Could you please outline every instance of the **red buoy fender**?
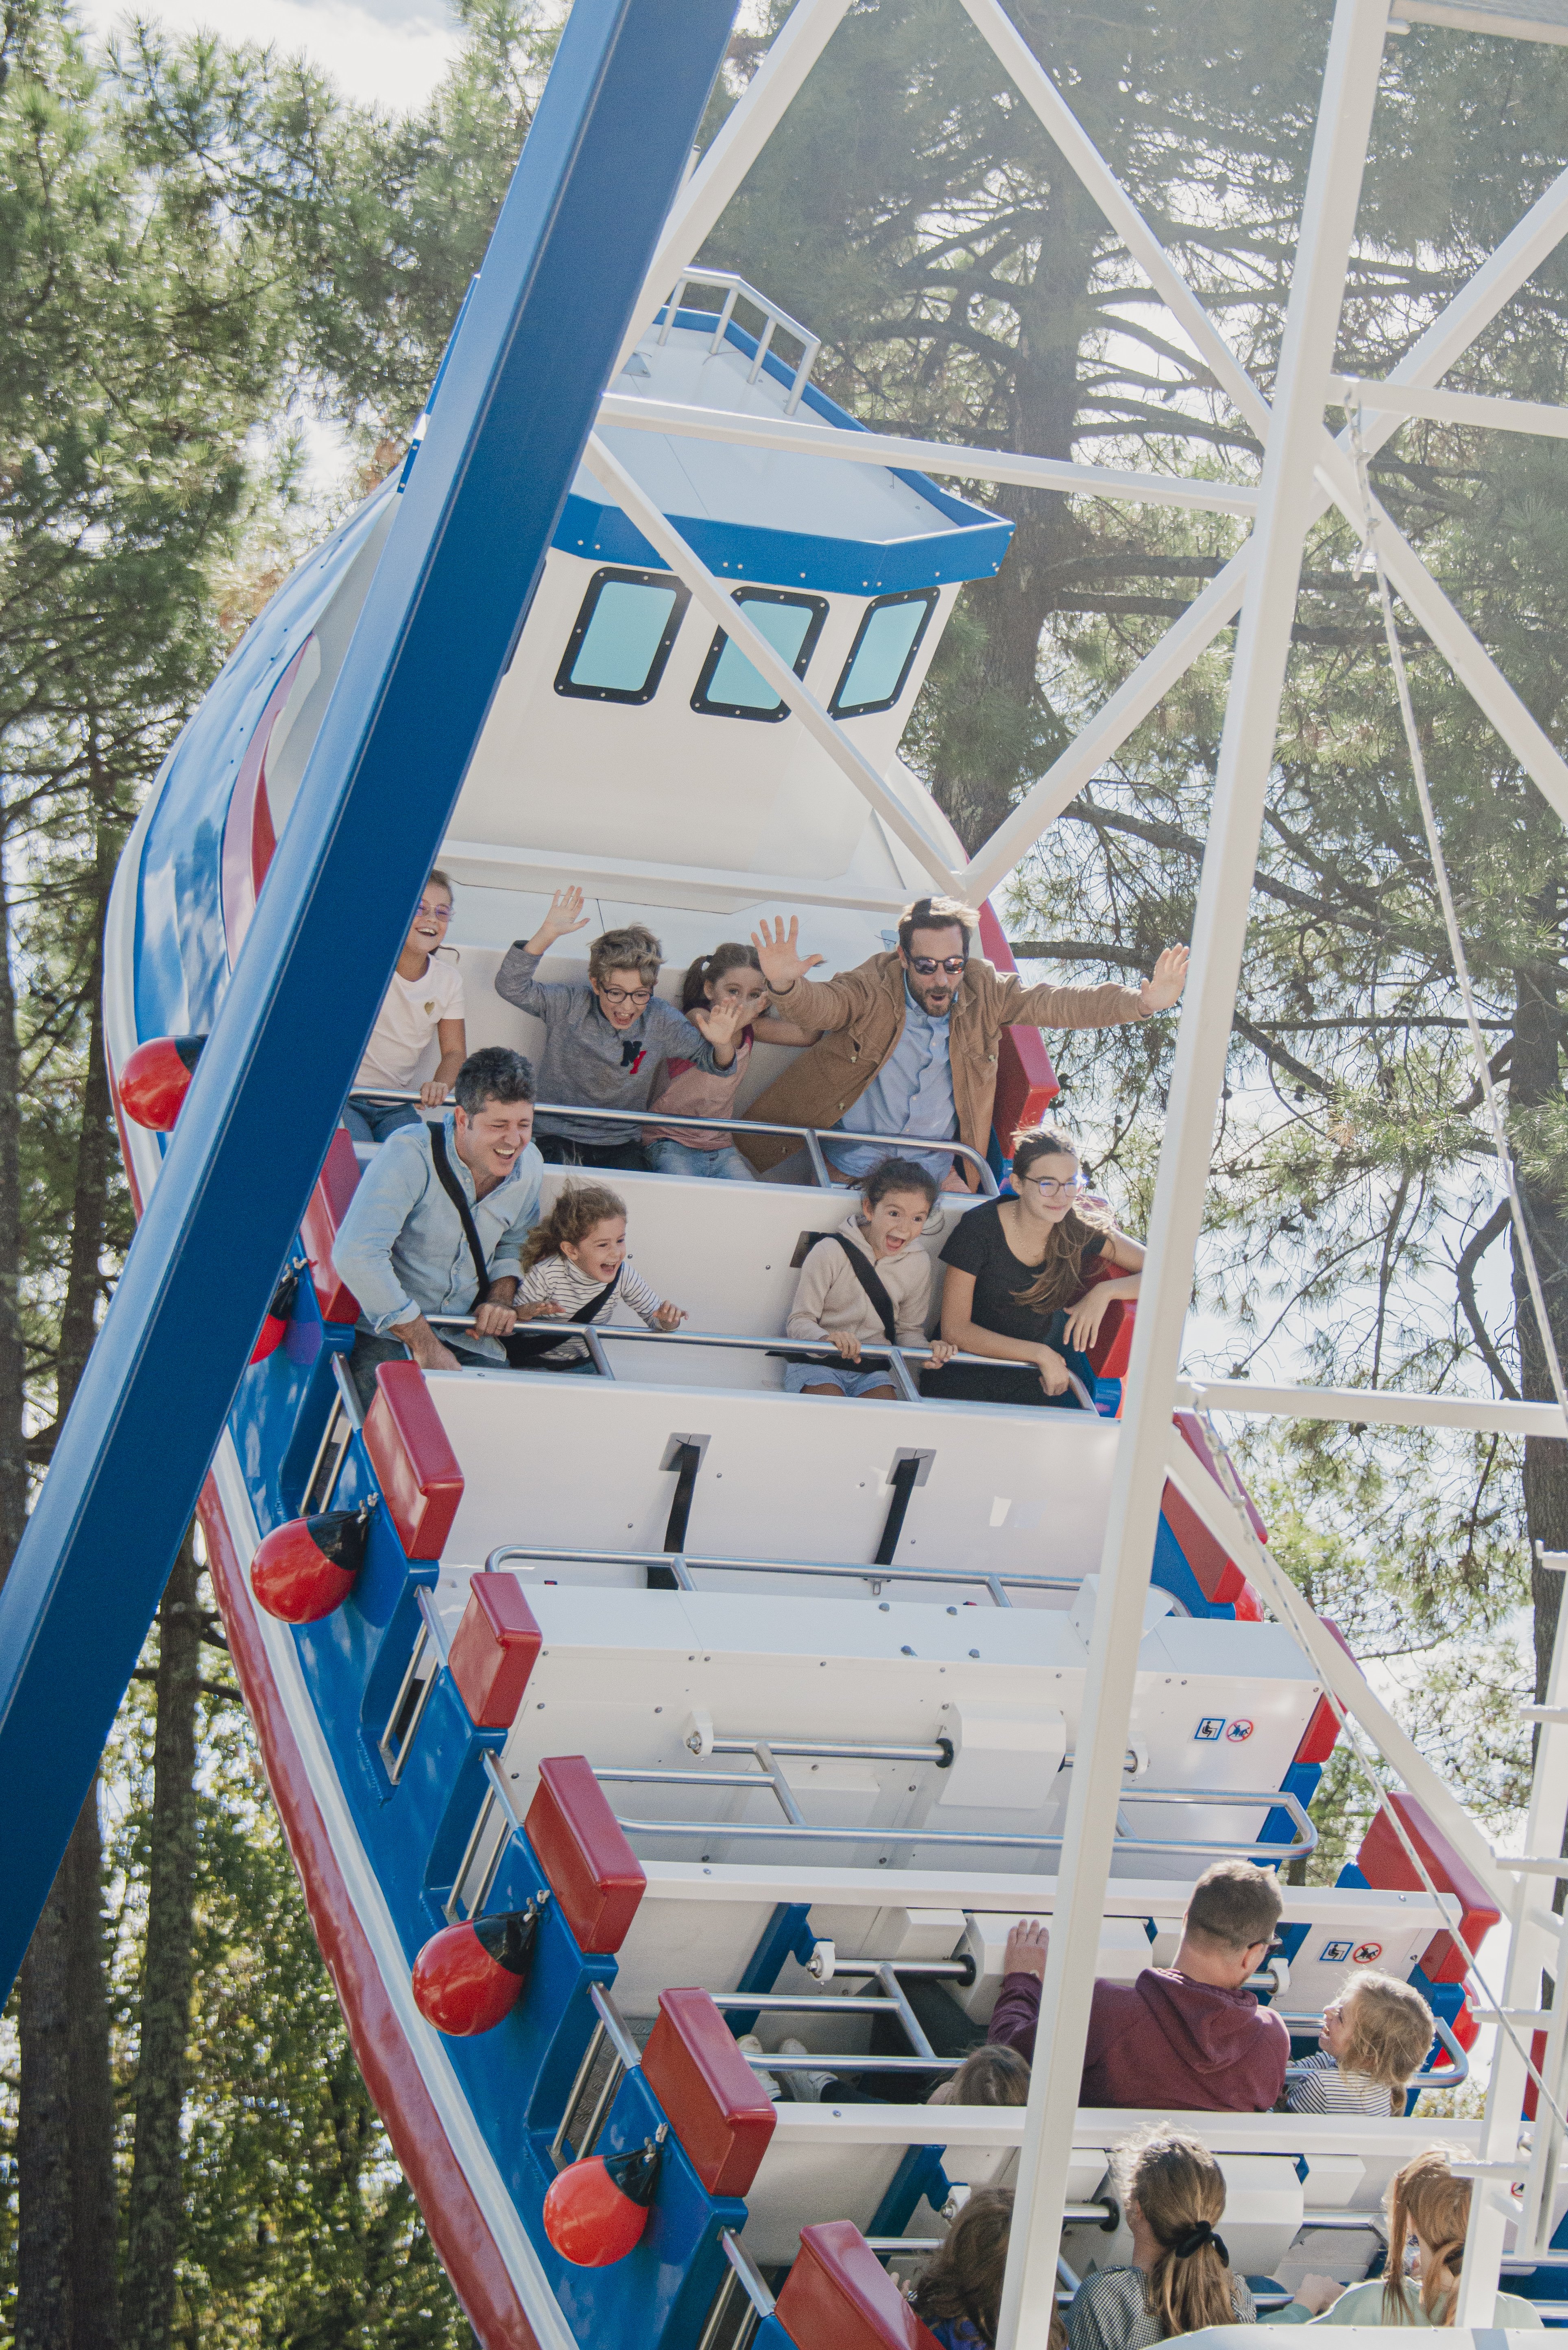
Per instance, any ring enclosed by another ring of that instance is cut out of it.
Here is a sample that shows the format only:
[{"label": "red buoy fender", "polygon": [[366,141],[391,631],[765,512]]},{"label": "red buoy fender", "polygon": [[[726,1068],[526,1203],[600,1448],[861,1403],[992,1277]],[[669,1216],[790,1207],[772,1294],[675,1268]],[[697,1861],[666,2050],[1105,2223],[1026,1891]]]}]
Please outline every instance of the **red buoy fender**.
[{"label": "red buoy fender", "polygon": [[275,1287],[249,1360],[253,1365],[268,1357],[283,1340],[297,1297],[298,1273],[291,1268],[285,1272]]},{"label": "red buoy fender", "polygon": [[626,2256],[642,2238],[659,2171],[665,2124],[655,2137],[629,2152],[606,2158],[588,2156],[561,2170],[547,2190],[543,2208],[544,2229],[555,2251],[576,2266],[596,2267],[612,2264]]},{"label": "red buoy fender", "polygon": [[412,1989],[420,2012],[441,2031],[453,2036],[470,2036],[491,2030],[506,2017],[523,1992],[530,1968],[538,1908],[543,1904],[532,1901],[522,1910],[452,1924],[435,1934],[420,1950],[412,1969]]},{"label": "red buoy fender", "polygon": [[154,1038],[139,1046],[128,1058],[118,1076],[119,1101],[127,1116],[140,1126],[157,1131],[170,1131],[173,1128],[206,1037],[197,1035]]},{"label": "red buoy fender", "polygon": [[322,1513],[286,1522],[265,1537],[253,1557],[250,1573],[253,1590],[260,1606],[276,1619],[297,1624],[317,1621],[333,1612],[348,1595],[364,1560],[368,1535],[369,1509]]}]

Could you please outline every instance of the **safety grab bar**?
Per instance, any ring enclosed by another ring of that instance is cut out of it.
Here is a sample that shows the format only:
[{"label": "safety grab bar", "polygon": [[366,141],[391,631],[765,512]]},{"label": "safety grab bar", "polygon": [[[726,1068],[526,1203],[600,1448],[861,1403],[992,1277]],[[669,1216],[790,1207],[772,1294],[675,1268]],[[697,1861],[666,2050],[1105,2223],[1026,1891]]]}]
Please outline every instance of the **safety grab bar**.
[{"label": "safety grab bar", "polygon": [[666,344],[689,284],[726,289],[726,296],[709,346],[710,357],[720,350],[739,297],[742,296],[764,315],[764,331],[758,340],[747,382],[753,385],[761,373],[776,327],[781,327],[803,345],[803,355],[796,368],[784,411],[785,418],[794,415],[821,346],[821,339],[736,272],[692,267],[679,276],[667,303],[662,306],[662,319],[655,347]]},{"label": "safety grab bar", "polygon": [[[1449,2064],[1418,2075],[1408,2085],[1414,2087],[1418,2082],[1423,2088],[1459,2086],[1469,2077],[1469,2056],[1446,2021],[1433,2014],[1434,2035],[1449,2056]],[[1321,2027],[1324,2019],[1321,2012],[1273,2010],[1290,2028]],[[1287,2064],[1285,2077],[1287,2081],[1309,2077],[1322,2069],[1303,2062]]]},{"label": "safety grab bar", "polygon": [[857,1579],[870,1582],[874,1596],[887,1581],[972,1586],[985,1590],[996,1607],[1011,1608],[1005,1590],[1012,1588],[1077,1593],[1082,1587],[1083,1578],[1032,1575],[1004,1571],[924,1568],[698,1556],[690,1554],[597,1549],[576,1550],[550,1545],[502,1544],[486,1556],[485,1572],[494,1572],[516,1560],[527,1566],[542,1564],[599,1564],[663,1568],[673,1572],[680,1588],[694,1589],[690,1571],[732,1572]]},{"label": "safety grab bar", "polygon": [[[809,1354],[831,1363],[842,1360],[832,1342],[789,1339],[779,1336],[654,1330],[628,1325],[580,1325],[546,1316],[524,1326],[531,1336],[556,1330],[562,1341],[579,1336],[587,1340],[597,1367],[602,1359],[597,1349],[605,1344],[646,1343],[747,1352]],[[889,1361],[905,1401],[932,1400],[922,1397],[907,1367],[909,1362],[928,1363],[934,1359],[930,1347],[901,1347],[885,1341],[862,1343],[862,1360]],[[1098,1419],[1098,1408],[1085,1383],[1069,1367],[1066,1381],[1081,1409]],[[476,1315],[432,1313],[424,1317],[434,1327],[472,1328]],[[1010,1367],[1003,1359],[955,1352],[947,1360],[960,1364]],[[601,1375],[614,1376],[606,1365]]]},{"label": "safety grab bar", "polygon": [[[961,1141],[910,1134],[887,1135],[836,1128],[831,1129],[716,1115],[694,1116],[606,1108],[598,1106],[537,1103],[535,1114],[625,1126],[649,1124],[701,1131],[717,1128],[731,1133],[790,1136],[805,1145],[817,1187],[849,1191],[853,1182],[835,1182],[822,1152],[822,1137],[877,1146],[907,1146],[910,1152],[944,1153],[975,1166],[982,1196],[999,1197],[997,1180],[984,1155]],[[421,1103],[420,1088],[353,1087],[355,1097],[365,1100]],[[888,1156],[898,1155],[889,1147]]]},{"label": "safety grab bar", "polygon": [[[946,1846],[970,1849],[1060,1850],[1064,1838],[1031,1834],[871,1824],[852,1827],[817,1827],[805,1822],[781,1772],[765,1770],[758,1775],[594,1766],[594,1776],[601,1782],[739,1785],[774,1792],[785,1814],[784,1821],[752,1823],[703,1820],[679,1821],[616,1816],[623,1832],[628,1835],[736,1839],[771,1843],[805,1838],[817,1843]],[[1256,1842],[1247,1845],[1208,1839],[1133,1837],[1117,1832],[1116,1852],[1206,1856],[1280,1862],[1310,1855],[1317,1847],[1317,1832],[1297,1797],[1288,1790],[1151,1789],[1134,1786],[1125,1791],[1123,1804],[1161,1804],[1231,1809],[1284,1810],[1297,1839],[1289,1844]]]}]

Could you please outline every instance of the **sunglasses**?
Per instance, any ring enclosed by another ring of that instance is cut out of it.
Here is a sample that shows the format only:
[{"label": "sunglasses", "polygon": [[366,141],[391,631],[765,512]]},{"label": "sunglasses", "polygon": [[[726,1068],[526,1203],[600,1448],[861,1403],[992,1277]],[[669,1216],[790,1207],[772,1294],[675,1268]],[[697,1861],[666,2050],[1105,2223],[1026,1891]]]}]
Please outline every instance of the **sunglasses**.
[{"label": "sunglasses", "polygon": [[966,966],[967,957],[959,956],[939,959],[924,956],[910,956],[910,966],[919,975],[930,976],[940,971],[950,976],[960,974]]}]

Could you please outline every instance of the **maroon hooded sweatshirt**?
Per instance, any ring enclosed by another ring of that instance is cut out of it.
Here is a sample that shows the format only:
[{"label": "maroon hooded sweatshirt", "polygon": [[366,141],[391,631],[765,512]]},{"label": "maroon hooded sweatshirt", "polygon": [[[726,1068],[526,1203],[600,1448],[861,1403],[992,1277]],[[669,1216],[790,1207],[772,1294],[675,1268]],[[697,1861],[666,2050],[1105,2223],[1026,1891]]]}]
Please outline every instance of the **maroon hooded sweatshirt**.
[{"label": "maroon hooded sweatshirt", "polygon": [[[1080,2095],[1082,2106],[1202,2111],[1262,2111],[1272,2108],[1282,2086],[1291,2042],[1284,2022],[1260,2005],[1251,1991],[1208,1986],[1170,1969],[1145,1969],[1132,1984],[1096,1980]],[[988,2033],[989,2041],[1011,2047],[1033,2061],[1042,1985],[1031,1973],[1005,1976]]]}]

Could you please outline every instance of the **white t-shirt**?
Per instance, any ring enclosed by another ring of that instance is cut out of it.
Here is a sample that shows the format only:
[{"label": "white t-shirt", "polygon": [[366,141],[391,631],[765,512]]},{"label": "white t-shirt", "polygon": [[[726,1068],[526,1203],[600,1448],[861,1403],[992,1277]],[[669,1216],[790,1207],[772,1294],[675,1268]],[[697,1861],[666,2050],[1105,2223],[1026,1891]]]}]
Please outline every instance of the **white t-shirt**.
[{"label": "white t-shirt", "polygon": [[412,1087],[441,1021],[465,1019],[463,983],[456,965],[432,956],[421,978],[410,982],[395,972],[353,1086],[356,1091],[384,1087],[401,1089]]}]

